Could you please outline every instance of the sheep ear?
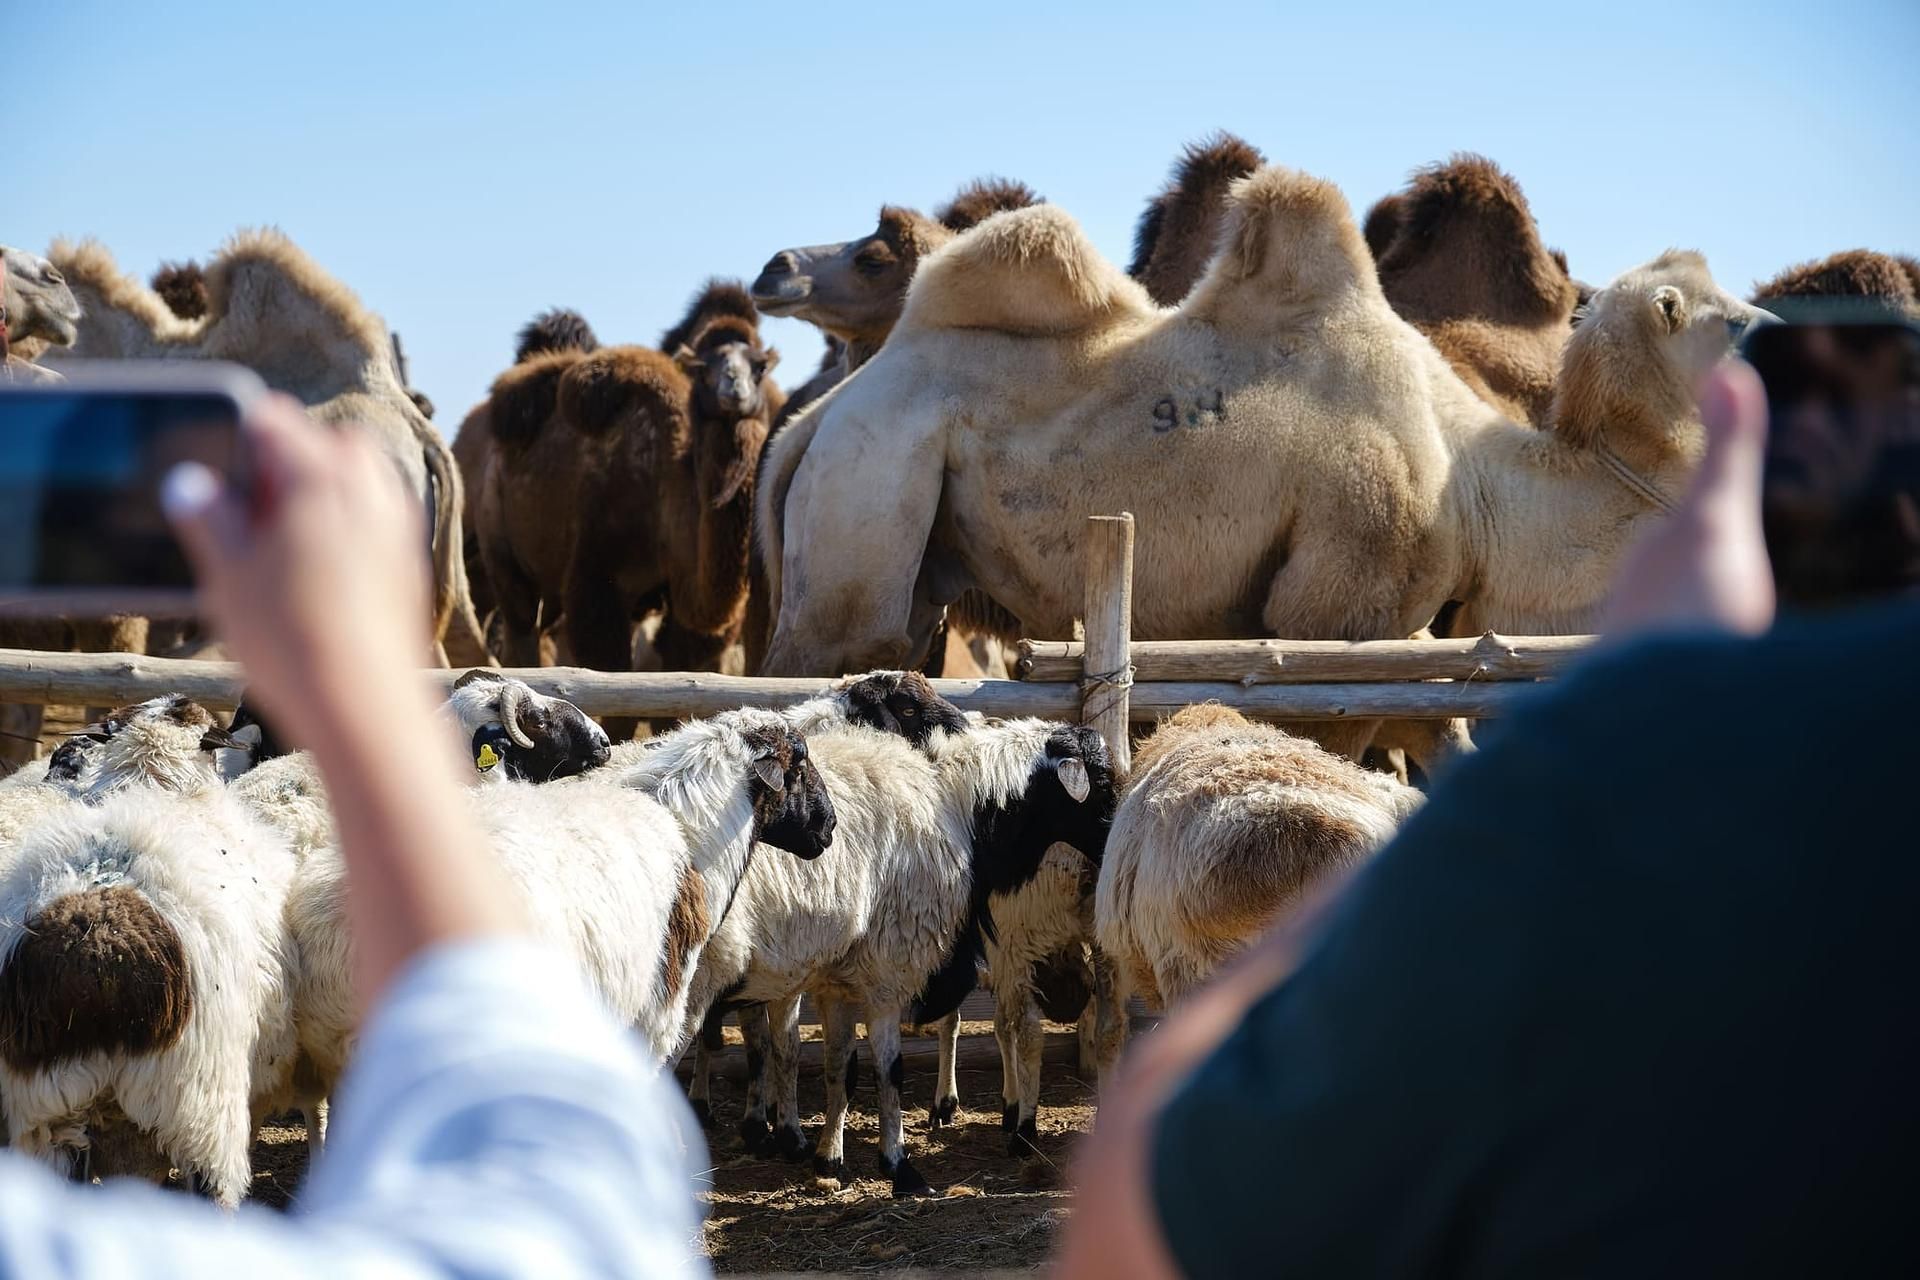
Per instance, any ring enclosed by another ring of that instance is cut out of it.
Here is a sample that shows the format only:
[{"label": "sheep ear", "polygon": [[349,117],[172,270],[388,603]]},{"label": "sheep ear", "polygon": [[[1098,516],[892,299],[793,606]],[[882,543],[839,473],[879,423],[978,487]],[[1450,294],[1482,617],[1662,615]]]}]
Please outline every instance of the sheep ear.
[{"label": "sheep ear", "polygon": [[206,730],[200,743],[200,750],[211,751],[216,749],[239,750],[247,750],[247,745],[225,729],[216,726]]},{"label": "sheep ear", "polygon": [[784,789],[785,781],[784,771],[777,760],[770,754],[756,759],[754,763],[754,773],[761,783],[771,790],[779,791]]},{"label": "sheep ear", "polygon": [[1081,759],[1069,757],[1060,761],[1055,770],[1055,776],[1074,803],[1084,803],[1090,794],[1091,788],[1090,780],[1085,763]]}]

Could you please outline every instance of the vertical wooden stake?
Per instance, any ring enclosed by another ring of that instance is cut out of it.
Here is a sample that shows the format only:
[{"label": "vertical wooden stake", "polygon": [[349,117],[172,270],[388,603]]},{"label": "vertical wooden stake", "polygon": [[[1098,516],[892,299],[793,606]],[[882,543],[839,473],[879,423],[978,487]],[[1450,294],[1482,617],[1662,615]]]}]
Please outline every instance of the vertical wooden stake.
[{"label": "vertical wooden stake", "polygon": [[1084,591],[1083,723],[1099,731],[1109,746],[1116,772],[1123,775],[1130,765],[1129,710],[1132,670],[1130,659],[1131,599],[1135,521],[1130,512],[1115,516],[1088,517]]}]

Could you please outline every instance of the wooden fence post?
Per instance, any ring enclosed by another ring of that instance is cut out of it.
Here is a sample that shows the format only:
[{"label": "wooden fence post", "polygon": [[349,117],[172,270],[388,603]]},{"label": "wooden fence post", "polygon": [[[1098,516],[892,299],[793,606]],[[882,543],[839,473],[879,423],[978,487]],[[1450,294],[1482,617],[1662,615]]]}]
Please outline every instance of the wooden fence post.
[{"label": "wooden fence post", "polygon": [[1132,669],[1130,658],[1131,600],[1135,521],[1131,514],[1088,517],[1083,612],[1085,642],[1082,678],[1082,722],[1100,732],[1109,746],[1116,772],[1123,775],[1130,766],[1129,722]]}]

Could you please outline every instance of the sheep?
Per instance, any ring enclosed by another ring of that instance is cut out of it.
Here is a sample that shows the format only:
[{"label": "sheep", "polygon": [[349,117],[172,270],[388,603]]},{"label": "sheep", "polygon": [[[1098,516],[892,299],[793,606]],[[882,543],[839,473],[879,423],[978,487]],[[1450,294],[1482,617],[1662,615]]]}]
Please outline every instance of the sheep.
[{"label": "sheep", "polygon": [[[712,929],[725,915],[759,842],[805,859],[817,858],[834,840],[835,812],[801,737],[774,713],[741,709],[697,722],[650,742],[621,745],[605,767],[583,777],[539,787],[520,780],[470,791],[479,825],[526,904],[536,933],[569,949],[615,1018],[634,1027],[661,1063],[682,1047],[688,989]],[[344,872],[332,849],[315,850],[293,887],[287,910],[301,961],[294,997],[304,1090],[309,1096],[332,1088],[344,1068],[356,1027],[349,944],[344,925]]]},{"label": "sheep", "polygon": [[[1090,731],[1035,720],[1011,721],[940,739],[931,755],[863,723],[834,724],[852,705],[845,692],[789,712],[790,721],[804,726],[840,822],[840,852],[813,866],[764,859],[750,868],[732,911],[709,946],[691,1008],[697,1012],[717,997],[733,1003],[768,1003],[777,1148],[790,1155],[805,1150],[798,1124],[794,1029],[800,992],[813,993],[826,1021],[827,1116],[813,1158],[820,1173],[843,1178],[847,1071],[853,1023],[863,1013],[880,1093],[880,1165],[896,1196],[927,1195],[932,1190],[906,1157],[901,1134],[899,1019],[936,973],[956,966],[952,957],[992,894],[1013,891],[1034,877],[1050,844],[1063,839],[1091,859],[1099,858],[1114,800],[1105,744]],[[927,1010],[938,1018],[958,1004]]]},{"label": "sheep", "polygon": [[293,1024],[286,984],[293,953],[282,910],[295,865],[284,843],[225,792],[211,753],[231,742],[203,707],[172,696],[114,713],[102,724],[78,802],[58,809],[25,835],[0,874],[0,1089],[13,1145],[48,1162],[89,1172],[86,1155],[103,1128],[135,1127],[163,1162],[176,1164],[224,1206],[236,1205],[251,1181],[249,1148],[254,1125],[284,1096],[293,1068]]},{"label": "sheep", "polygon": [[1171,1007],[1268,928],[1316,877],[1359,863],[1385,842],[1422,801],[1421,792],[1273,727],[1254,724],[1227,707],[1205,704],[1184,709],[1162,723],[1135,755],[1133,771],[1119,804],[1095,895],[1094,926],[1097,945],[1112,965],[1115,998],[1099,1031],[1102,1077],[1110,1070],[1124,1039],[1124,1000],[1131,988],[1162,1008]]}]

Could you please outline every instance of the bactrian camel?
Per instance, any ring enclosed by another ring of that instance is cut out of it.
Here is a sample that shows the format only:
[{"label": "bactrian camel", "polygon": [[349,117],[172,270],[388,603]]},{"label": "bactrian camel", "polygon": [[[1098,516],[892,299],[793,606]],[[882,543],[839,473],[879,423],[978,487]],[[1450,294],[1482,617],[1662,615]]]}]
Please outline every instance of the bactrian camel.
[{"label": "bactrian camel", "polygon": [[268,385],[299,398],[317,421],[366,431],[378,442],[431,517],[431,550],[435,584],[433,635],[462,666],[485,662],[484,648],[468,593],[461,556],[462,491],[457,468],[443,439],[412,401],[395,365],[394,349],[384,322],[278,230],[238,232],[205,268],[208,314],[197,320],[181,320],[149,287],[122,272],[99,242],[57,242],[48,255],[72,285],[83,311],[76,342],[58,358],[224,359],[251,367]]},{"label": "bactrian camel", "polygon": [[[1700,444],[1690,388],[1758,311],[1718,288],[1698,254],[1671,251],[1611,283],[1569,345],[1551,432],[1514,424],[1472,393],[1429,341],[1389,306],[1347,202],[1329,182],[1271,167],[1234,184],[1219,254],[1179,310],[1156,309],[1142,287],[1098,255],[1070,216],[1050,205],[999,215],[922,262],[900,321],[875,359],[773,444],[763,484],[789,489],[782,522],[767,528],[777,626],[765,667],[773,675],[907,666],[922,657],[944,604],[976,585],[1007,604],[1038,634],[1067,635],[1083,604],[1078,538],[1086,515],[1131,510],[1142,518],[1135,558],[1133,633],[1142,638],[1260,636],[1349,639],[1404,638],[1456,599],[1483,625],[1516,633],[1581,631],[1591,625],[1620,551],[1688,477]],[[1315,735],[1351,753],[1373,730],[1352,724]]]}]

